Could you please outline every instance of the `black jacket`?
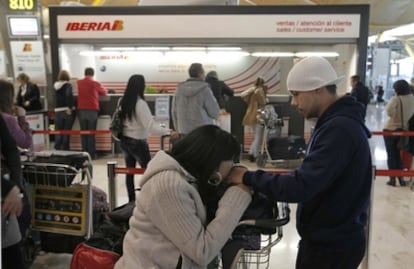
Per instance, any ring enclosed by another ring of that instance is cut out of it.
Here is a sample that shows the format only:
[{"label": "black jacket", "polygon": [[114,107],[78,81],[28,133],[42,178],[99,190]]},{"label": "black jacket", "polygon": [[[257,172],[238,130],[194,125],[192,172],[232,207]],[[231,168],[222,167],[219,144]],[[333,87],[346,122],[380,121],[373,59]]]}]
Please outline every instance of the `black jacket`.
[{"label": "black jacket", "polygon": [[351,95],[354,96],[357,100],[359,102],[367,106],[369,102],[369,89],[360,82],[358,82],[355,87],[351,90]]},{"label": "black jacket", "polygon": [[[20,86],[18,92],[16,102],[17,100],[17,105],[22,107],[27,111],[41,110],[42,109],[42,105],[40,101],[40,91],[37,85],[32,83],[27,83],[25,95],[21,97],[22,89]],[[30,103],[27,107],[23,104],[27,101],[31,102]]]},{"label": "black jacket", "polygon": [[209,83],[212,90],[213,94],[216,99],[218,104],[219,104],[220,109],[224,108],[225,104],[225,100],[224,96],[228,96],[229,97],[234,95],[234,93],[232,89],[222,81],[217,79],[213,77],[208,77],[205,81]]}]

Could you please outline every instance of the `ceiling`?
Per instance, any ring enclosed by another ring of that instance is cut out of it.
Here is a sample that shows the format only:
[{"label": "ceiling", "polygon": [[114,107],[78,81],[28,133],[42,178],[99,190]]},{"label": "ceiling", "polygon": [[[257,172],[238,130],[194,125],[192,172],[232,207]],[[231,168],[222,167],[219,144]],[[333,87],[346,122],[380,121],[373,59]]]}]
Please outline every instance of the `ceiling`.
[{"label": "ceiling", "polygon": [[[373,34],[398,26],[414,22],[414,1],[410,0],[333,0],[238,0],[227,0],[227,2],[239,2],[240,5],[340,5],[363,4],[370,4],[370,33]],[[225,3],[225,0],[80,0],[74,1],[46,0],[37,0],[45,6],[54,5],[58,5],[62,2],[73,2],[89,6],[93,5],[114,6],[135,6],[141,4],[149,5],[150,4],[161,4],[165,3],[170,5],[174,3],[179,4],[208,4]]]}]

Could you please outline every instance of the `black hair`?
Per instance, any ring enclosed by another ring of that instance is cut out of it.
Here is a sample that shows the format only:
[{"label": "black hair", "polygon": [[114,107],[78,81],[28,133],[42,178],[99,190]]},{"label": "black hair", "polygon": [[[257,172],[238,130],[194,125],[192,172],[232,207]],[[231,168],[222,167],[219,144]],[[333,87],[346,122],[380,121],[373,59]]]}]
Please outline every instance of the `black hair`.
[{"label": "black hair", "polygon": [[86,67],[88,68],[85,68],[84,73],[85,76],[94,76],[94,69],[90,67]]},{"label": "black hair", "polygon": [[120,116],[122,120],[127,119],[125,118],[131,119],[135,114],[135,110],[136,104],[138,100],[138,97],[145,101],[144,93],[146,85],[144,76],[135,74],[129,78],[126,89],[122,98],[121,103],[121,111]]},{"label": "black hair", "polygon": [[337,92],[337,87],[334,83],[333,85],[329,85],[325,86],[327,90],[330,94],[336,94]]},{"label": "black hair", "polygon": [[14,88],[13,84],[5,80],[1,79],[0,80],[0,111],[3,112],[10,114],[13,114],[13,106],[14,92]]},{"label": "black hair", "polygon": [[352,77],[351,75],[351,80],[356,82],[360,82],[360,76],[358,75],[353,75]]},{"label": "black hair", "polygon": [[406,95],[411,94],[411,90],[409,85],[407,81],[403,80],[396,80],[398,81],[394,82],[393,87],[397,95]]},{"label": "black hair", "polygon": [[195,129],[175,143],[169,153],[181,166],[195,178],[196,178],[199,191],[204,203],[208,200],[209,192],[211,189],[207,182],[214,172],[218,170],[221,162],[229,160],[238,160],[240,153],[240,144],[234,136],[214,125],[205,125]]}]

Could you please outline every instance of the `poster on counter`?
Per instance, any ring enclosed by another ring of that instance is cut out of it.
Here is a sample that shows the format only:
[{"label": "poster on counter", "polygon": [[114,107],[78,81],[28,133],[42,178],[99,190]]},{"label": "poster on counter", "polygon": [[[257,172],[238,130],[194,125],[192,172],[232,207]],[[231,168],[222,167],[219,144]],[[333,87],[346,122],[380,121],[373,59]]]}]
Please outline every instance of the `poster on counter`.
[{"label": "poster on counter", "polygon": [[[26,119],[29,123],[29,127],[33,130],[45,130],[44,115],[40,113],[36,114],[26,115]],[[45,140],[46,138],[44,134],[35,134],[32,136],[33,144],[33,150],[36,151],[40,151],[45,149]]]},{"label": "poster on counter", "polygon": [[21,73],[26,73],[30,77],[32,82],[36,83],[39,85],[46,85],[46,75],[45,62],[42,41],[10,41],[12,57],[13,64],[14,76],[17,77]]}]

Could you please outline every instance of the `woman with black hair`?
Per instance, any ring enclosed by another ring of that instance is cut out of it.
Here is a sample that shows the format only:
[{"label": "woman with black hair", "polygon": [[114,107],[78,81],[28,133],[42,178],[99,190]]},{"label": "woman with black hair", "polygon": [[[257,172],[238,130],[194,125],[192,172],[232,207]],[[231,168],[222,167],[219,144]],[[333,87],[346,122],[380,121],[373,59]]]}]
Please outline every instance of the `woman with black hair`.
[{"label": "woman with black hair", "polygon": [[[126,167],[134,169],[137,161],[141,168],[146,168],[151,158],[147,139],[150,133],[161,135],[167,135],[171,134],[171,130],[163,127],[155,122],[144,96],[145,86],[145,78],[141,75],[132,75],[129,79],[124,95],[120,101],[121,110],[120,117],[123,123],[123,130],[121,138],[120,136],[122,150],[124,155],[125,163]],[[134,174],[126,174],[126,184],[129,201],[135,201]]]},{"label": "woman with black hair", "polygon": [[239,144],[235,138],[230,134],[213,125],[205,125],[194,130],[178,141],[169,153],[160,150],[149,164],[141,180],[141,191],[138,197],[134,211],[129,223],[130,227],[124,238],[123,247],[123,255],[115,265],[115,269],[150,268],[169,269],[173,268],[190,269],[205,268],[218,254],[228,239],[251,200],[250,191],[242,184],[229,187],[218,204],[218,208],[213,217],[210,221],[205,207],[211,194],[212,186],[216,185],[226,178],[233,166],[233,160],[237,159],[240,153]]},{"label": "woman with black hair", "polygon": [[[393,85],[395,95],[390,99],[385,108],[386,111],[389,118],[384,125],[384,131],[408,130],[408,121],[414,113],[414,97],[407,81],[403,80],[398,80]],[[400,151],[397,146],[400,136],[384,136],[385,147],[387,154],[387,164],[389,169],[403,170],[403,166],[400,154]],[[396,186],[396,179],[392,175],[386,185]],[[402,176],[398,178],[400,186],[405,186],[406,184]]]}]

